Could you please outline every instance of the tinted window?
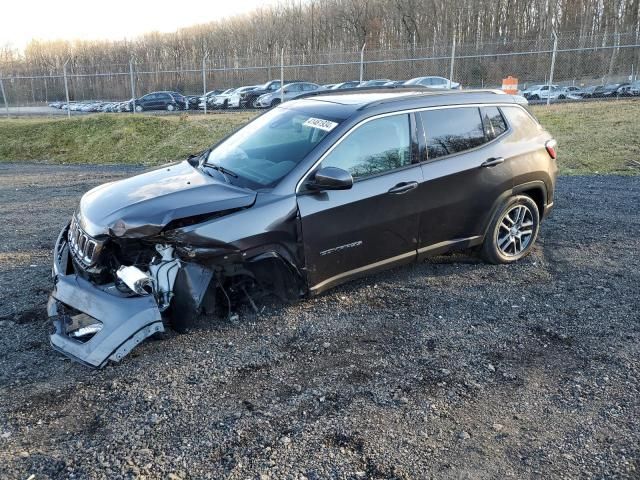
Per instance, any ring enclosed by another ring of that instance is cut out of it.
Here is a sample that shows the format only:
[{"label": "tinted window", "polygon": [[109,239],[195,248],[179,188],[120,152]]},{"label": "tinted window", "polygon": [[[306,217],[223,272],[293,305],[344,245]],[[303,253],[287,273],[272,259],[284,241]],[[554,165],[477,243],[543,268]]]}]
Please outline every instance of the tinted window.
[{"label": "tinted window", "polygon": [[428,158],[432,159],[474,148],[486,142],[484,130],[478,108],[453,108],[425,111],[420,113],[427,139]]},{"label": "tinted window", "polygon": [[497,107],[481,107],[481,113],[487,139],[492,140],[503,134],[508,129],[500,111]]},{"label": "tinted window", "polygon": [[356,178],[378,174],[411,164],[409,115],[395,115],[370,121],[359,127],[341,142],[322,162],[322,167],[331,166],[338,167],[348,171]]}]

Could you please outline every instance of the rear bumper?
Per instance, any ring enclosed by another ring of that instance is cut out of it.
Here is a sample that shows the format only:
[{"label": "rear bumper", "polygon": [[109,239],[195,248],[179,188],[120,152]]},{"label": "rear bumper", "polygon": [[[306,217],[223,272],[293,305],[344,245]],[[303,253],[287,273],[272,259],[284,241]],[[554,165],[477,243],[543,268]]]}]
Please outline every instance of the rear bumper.
[{"label": "rear bumper", "polygon": [[[145,339],[155,333],[164,331],[161,315],[153,296],[120,296],[114,288],[109,286],[97,286],[73,273],[68,273],[69,252],[66,240],[67,227],[60,234],[55,246],[53,272],[55,287],[49,299],[47,310],[56,331],[50,335],[50,341],[53,348],[71,359],[95,368],[101,368],[109,361],[119,361]],[[83,323],[101,324],[101,329],[90,338],[84,342],[70,336],[72,329],[77,327],[77,317],[82,317]],[[77,315],[72,316],[69,311],[81,312]]]}]

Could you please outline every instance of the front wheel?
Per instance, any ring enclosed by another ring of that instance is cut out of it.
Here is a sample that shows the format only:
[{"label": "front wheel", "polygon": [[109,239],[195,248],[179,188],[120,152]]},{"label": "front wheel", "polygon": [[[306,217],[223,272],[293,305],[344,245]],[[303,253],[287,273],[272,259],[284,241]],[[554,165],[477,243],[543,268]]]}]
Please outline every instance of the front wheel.
[{"label": "front wheel", "polygon": [[538,234],[540,223],[540,215],[537,205],[529,196],[519,195],[509,199],[493,218],[486,234],[482,248],[482,256],[488,263],[499,264],[514,263],[530,253]]},{"label": "front wheel", "polygon": [[532,100],[538,100],[541,98],[536,94],[534,95],[533,95],[529,98]]},{"label": "front wheel", "polygon": [[166,106],[166,110],[171,112],[175,110],[175,106],[173,104],[169,104]]},{"label": "front wheel", "polygon": [[281,99],[275,99],[271,101],[270,107],[272,108],[280,104],[281,103]]}]

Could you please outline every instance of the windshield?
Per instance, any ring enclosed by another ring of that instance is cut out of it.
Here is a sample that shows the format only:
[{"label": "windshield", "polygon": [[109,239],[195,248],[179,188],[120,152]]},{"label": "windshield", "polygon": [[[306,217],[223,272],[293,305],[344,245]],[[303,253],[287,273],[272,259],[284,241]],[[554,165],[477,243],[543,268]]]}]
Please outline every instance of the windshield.
[{"label": "windshield", "polygon": [[308,155],[311,151],[338,123],[326,119],[314,117],[303,112],[281,108],[276,108],[264,114],[236,132],[210,152],[205,165],[209,164],[221,167],[228,172],[227,180],[239,185],[255,189],[259,188],[272,187]]}]

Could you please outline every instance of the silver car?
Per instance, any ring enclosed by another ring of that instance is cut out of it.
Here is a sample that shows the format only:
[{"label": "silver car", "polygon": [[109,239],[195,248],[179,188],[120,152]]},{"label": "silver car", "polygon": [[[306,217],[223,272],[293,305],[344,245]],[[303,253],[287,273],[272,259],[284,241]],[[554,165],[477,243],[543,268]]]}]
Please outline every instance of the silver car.
[{"label": "silver car", "polygon": [[422,77],[417,77],[409,80],[404,83],[406,85],[420,85],[426,87],[437,89],[460,89],[461,87],[460,83],[451,80],[443,77],[435,76],[426,76]]},{"label": "silver car", "polygon": [[275,106],[284,101],[290,100],[306,93],[322,89],[321,85],[309,82],[297,82],[288,84],[283,87],[273,92],[262,95],[257,99],[256,103],[259,108],[266,108]]}]

